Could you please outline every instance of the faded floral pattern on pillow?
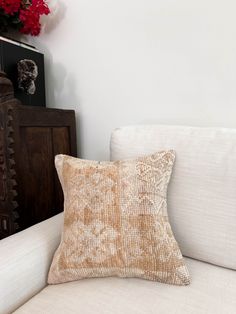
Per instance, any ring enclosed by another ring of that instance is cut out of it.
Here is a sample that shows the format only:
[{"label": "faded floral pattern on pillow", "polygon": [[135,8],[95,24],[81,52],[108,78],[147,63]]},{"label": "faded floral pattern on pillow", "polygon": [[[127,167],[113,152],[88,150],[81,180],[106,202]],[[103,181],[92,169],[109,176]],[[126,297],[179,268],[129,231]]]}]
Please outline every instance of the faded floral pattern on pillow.
[{"label": "faded floral pattern on pillow", "polygon": [[64,226],[60,245],[56,252],[49,272],[48,283],[53,284],[76,280],[84,278],[113,276],[126,277],[137,277],[171,284],[182,285],[190,284],[189,274],[177,243],[174,237],[168,220],[167,209],[167,188],[171,174],[175,156],[173,151],[162,151],[146,157],[142,157],[132,160],[109,162],[100,162],[84,160],[64,155],[57,155],[55,161],[56,166],[64,194]]}]

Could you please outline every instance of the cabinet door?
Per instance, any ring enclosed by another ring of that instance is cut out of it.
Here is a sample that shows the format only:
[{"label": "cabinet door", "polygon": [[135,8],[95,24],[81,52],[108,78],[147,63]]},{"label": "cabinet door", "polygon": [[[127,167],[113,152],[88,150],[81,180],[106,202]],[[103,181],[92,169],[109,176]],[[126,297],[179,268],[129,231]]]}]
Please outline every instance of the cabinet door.
[{"label": "cabinet door", "polygon": [[20,218],[20,227],[24,228],[48,218],[52,216],[54,189],[54,174],[53,161],[54,157],[52,139],[52,129],[49,127],[30,127],[20,127],[20,133],[21,153],[18,159],[18,186],[19,194],[18,198]]}]

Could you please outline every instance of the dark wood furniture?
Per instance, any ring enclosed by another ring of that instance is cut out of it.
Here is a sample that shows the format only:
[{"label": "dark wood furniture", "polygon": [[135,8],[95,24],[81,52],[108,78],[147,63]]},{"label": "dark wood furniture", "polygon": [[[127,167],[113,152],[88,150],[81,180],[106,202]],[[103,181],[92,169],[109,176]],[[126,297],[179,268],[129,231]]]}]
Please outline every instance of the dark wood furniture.
[{"label": "dark wood furniture", "polygon": [[60,153],[69,154],[76,157],[76,142],[75,119],[74,111],[70,110],[48,109],[50,108],[24,106],[17,100],[13,96],[13,89],[10,81],[0,72],[0,239],[48,218],[62,211],[63,207],[63,195],[54,165],[54,156]]}]

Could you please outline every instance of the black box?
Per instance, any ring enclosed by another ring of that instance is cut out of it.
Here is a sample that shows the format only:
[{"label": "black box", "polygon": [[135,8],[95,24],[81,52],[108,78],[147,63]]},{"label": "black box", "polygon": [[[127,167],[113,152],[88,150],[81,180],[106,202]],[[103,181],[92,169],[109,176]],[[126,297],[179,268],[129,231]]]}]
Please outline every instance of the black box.
[{"label": "black box", "polygon": [[[15,97],[21,101],[24,105],[39,106],[46,106],[45,93],[44,63],[44,55],[36,50],[35,48],[27,45],[10,40],[4,38],[0,36],[0,70],[5,72],[8,78],[12,81],[14,88]],[[38,75],[35,81],[35,85],[36,89],[34,94],[32,95],[27,94],[26,92],[18,87],[18,75],[17,62],[23,59],[28,59],[33,60],[36,64],[38,68]]]}]

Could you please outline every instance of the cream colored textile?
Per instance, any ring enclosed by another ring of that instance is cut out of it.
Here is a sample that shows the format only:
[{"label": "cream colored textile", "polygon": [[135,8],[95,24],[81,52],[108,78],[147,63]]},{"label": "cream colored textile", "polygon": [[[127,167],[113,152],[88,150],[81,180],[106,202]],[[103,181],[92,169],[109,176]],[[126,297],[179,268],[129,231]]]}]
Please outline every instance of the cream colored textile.
[{"label": "cream colored textile", "polygon": [[134,158],[141,155],[150,154],[158,150],[173,148],[176,152],[176,161],[170,185],[168,189],[168,214],[173,231],[184,255],[236,270],[236,129],[210,128],[204,128],[177,126],[151,125],[149,126],[135,126],[120,128],[113,132],[111,140],[111,160],[117,160],[125,158]]},{"label": "cream colored textile", "polygon": [[189,284],[189,275],[178,246],[173,235],[168,221],[166,201],[167,188],[171,175],[174,158],[174,152],[170,150],[156,153],[148,156],[130,160],[111,162],[105,162],[87,161],[64,155],[57,155],[55,163],[64,192],[65,206],[64,228],[61,243],[55,254],[49,274],[48,282],[52,284],[92,277],[118,276],[123,277],[136,277],[179,285]]},{"label": "cream colored textile", "polygon": [[48,272],[53,255],[60,242],[63,219],[63,215],[59,214],[45,221],[4,239],[0,241],[0,314],[9,314],[41,290],[46,286]]},{"label": "cream colored textile", "polygon": [[232,314],[236,313],[236,300],[235,296],[236,286],[236,271],[230,270],[194,260],[186,258],[186,262],[192,277],[192,281],[191,285],[182,287],[172,286],[144,280],[131,278],[124,280],[117,278],[98,278],[84,280],[56,285],[49,285],[37,295],[15,312],[15,314],[104,314],[191,314]]}]

